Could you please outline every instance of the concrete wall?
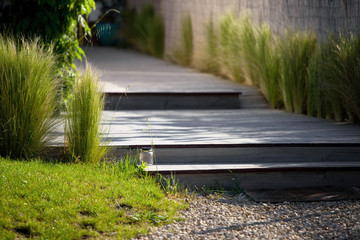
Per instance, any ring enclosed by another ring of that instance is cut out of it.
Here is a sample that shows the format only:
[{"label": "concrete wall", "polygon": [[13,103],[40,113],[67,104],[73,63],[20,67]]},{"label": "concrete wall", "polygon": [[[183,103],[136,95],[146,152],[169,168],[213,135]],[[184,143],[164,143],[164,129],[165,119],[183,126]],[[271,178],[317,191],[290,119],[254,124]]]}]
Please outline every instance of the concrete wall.
[{"label": "concrete wall", "polygon": [[179,42],[179,35],[181,31],[181,20],[186,14],[190,14],[192,18],[194,38],[195,55],[204,43],[204,24],[208,22],[211,17],[216,21],[222,15],[230,11],[238,15],[242,14],[245,12],[250,12],[255,22],[265,22],[269,24],[274,32],[282,34],[288,26],[296,29],[303,30],[307,29],[315,31],[319,39],[325,39],[330,32],[343,32],[347,30],[356,33],[360,32],[360,0],[128,0],[128,6],[140,8],[146,4],[150,4],[154,5],[158,12],[164,16],[166,28],[166,52],[169,53],[176,47]]}]

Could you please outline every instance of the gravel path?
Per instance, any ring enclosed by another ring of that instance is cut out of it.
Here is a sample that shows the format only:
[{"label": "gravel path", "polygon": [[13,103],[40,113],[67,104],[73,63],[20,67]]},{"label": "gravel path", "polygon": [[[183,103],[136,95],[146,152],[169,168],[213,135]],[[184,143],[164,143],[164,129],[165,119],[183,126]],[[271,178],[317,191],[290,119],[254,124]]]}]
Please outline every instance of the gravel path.
[{"label": "gravel path", "polygon": [[256,203],[250,200],[243,194],[234,196],[224,195],[197,196],[190,200],[189,207],[180,214],[184,221],[178,221],[168,225],[158,228],[153,228],[150,234],[136,239],[246,239],[360,239],[360,200],[354,201],[320,202],[303,203],[297,202],[287,202],[275,204],[265,203]]}]

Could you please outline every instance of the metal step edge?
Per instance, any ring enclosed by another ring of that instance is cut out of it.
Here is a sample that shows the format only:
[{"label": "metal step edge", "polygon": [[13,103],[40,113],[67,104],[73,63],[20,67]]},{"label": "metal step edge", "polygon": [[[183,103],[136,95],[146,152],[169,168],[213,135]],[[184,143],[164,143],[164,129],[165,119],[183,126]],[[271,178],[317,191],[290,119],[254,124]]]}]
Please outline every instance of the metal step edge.
[{"label": "metal step edge", "polygon": [[331,170],[360,170],[360,162],[314,162],[292,163],[287,163],[269,163],[247,164],[193,164],[155,165],[150,165],[144,170],[148,172],[161,173],[159,174],[170,173],[195,174],[202,173],[230,173],[253,172],[262,172],[285,171],[308,171]]}]

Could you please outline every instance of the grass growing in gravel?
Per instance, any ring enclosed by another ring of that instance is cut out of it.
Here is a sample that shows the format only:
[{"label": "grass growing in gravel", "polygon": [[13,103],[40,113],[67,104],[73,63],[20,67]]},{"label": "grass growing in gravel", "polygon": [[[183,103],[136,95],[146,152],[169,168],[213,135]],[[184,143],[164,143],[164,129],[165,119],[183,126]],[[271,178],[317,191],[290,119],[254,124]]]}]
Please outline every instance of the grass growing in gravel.
[{"label": "grass growing in gravel", "polygon": [[44,46],[37,40],[28,41],[23,39],[17,40],[11,37],[7,37],[0,35],[0,155],[15,157],[31,157],[43,150],[45,144],[49,139],[48,131],[56,124],[55,111],[59,104],[56,97],[59,84],[56,74],[57,70],[55,57],[51,50],[46,50]]},{"label": "grass growing in gravel", "polygon": [[104,106],[104,95],[99,86],[99,75],[87,64],[86,70],[76,79],[74,88],[67,105],[65,136],[68,149],[70,156],[73,160],[98,164],[108,151],[108,146],[100,146],[101,140],[101,130],[100,125],[102,113]]},{"label": "grass growing in gravel", "polygon": [[131,238],[147,232],[149,226],[163,224],[172,220],[176,211],[185,205],[178,200],[167,198],[164,192],[152,177],[147,176],[131,163],[130,159],[125,160],[120,164],[110,164],[98,166],[83,164],[46,163],[39,160],[23,161],[17,161],[0,158],[0,239],[34,238],[39,239],[82,239],[91,237],[107,239],[114,239]]}]

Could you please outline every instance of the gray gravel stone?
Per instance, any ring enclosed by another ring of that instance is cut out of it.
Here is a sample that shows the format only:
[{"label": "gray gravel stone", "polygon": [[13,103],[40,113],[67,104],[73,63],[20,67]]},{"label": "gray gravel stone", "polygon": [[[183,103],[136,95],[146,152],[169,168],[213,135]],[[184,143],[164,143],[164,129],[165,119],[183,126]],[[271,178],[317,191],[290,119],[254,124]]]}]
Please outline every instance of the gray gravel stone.
[{"label": "gray gravel stone", "polygon": [[308,239],[360,239],[360,200],[352,201],[320,202],[287,202],[274,204],[266,203],[256,203],[249,200],[245,194],[240,194],[235,196],[225,195],[194,196],[189,202],[189,208],[180,212],[180,217],[185,220],[174,222],[168,225],[151,229],[151,233],[145,236],[140,236],[136,239],[207,239]]}]

